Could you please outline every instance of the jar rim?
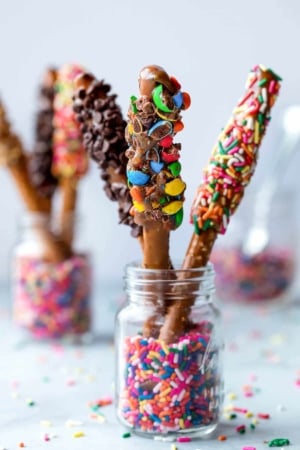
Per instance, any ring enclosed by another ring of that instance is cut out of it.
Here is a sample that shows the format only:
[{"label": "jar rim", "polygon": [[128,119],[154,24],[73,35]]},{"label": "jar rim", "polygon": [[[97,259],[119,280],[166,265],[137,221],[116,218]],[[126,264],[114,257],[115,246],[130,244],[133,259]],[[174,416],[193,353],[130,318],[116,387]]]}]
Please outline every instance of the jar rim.
[{"label": "jar rim", "polygon": [[151,269],[142,267],[141,262],[137,261],[129,262],[125,267],[125,279],[131,279],[138,280],[144,283],[149,283],[156,282],[167,283],[176,279],[180,282],[195,282],[196,280],[200,282],[206,281],[210,283],[213,282],[215,276],[215,272],[213,263],[209,261],[206,266],[193,268],[182,268],[180,263],[175,261],[174,268],[164,269]]}]

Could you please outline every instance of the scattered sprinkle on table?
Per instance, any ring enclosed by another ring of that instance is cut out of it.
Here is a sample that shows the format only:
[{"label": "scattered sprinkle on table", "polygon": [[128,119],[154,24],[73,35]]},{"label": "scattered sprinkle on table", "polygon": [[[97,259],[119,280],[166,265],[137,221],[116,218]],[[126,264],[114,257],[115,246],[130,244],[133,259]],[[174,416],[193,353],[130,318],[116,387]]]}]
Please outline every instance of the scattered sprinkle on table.
[{"label": "scattered sprinkle on table", "polygon": [[244,434],[246,430],[246,429],[245,425],[241,425],[236,427],[236,431],[241,434]]},{"label": "scattered sprinkle on table", "polygon": [[73,438],[80,438],[85,436],[84,432],[83,431],[79,431],[72,434]]},{"label": "scattered sprinkle on table", "polygon": [[127,438],[131,437],[131,433],[130,432],[126,432],[122,434],[122,438]]},{"label": "scattered sprinkle on table", "polygon": [[227,436],[225,435],[219,435],[217,439],[219,440],[217,441],[226,441],[227,440]]},{"label": "scattered sprinkle on table", "polygon": [[258,418],[263,419],[269,419],[270,417],[270,415],[265,413],[258,413],[257,416]]},{"label": "scattered sprinkle on table", "polygon": [[76,420],[75,420],[70,419],[66,421],[65,424],[66,427],[73,427],[80,426],[84,423],[83,422]]},{"label": "scattered sprinkle on table", "polygon": [[283,438],[277,438],[268,442],[268,446],[271,447],[282,447],[286,445],[289,445],[290,443],[289,439]]},{"label": "scattered sprinkle on table", "polygon": [[192,439],[190,437],[186,436],[181,436],[176,438],[177,442],[184,443],[191,442]]},{"label": "scattered sprinkle on table", "polygon": [[51,427],[52,425],[51,421],[47,420],[41,420],[40,422],[40,426],[45,427]]}]

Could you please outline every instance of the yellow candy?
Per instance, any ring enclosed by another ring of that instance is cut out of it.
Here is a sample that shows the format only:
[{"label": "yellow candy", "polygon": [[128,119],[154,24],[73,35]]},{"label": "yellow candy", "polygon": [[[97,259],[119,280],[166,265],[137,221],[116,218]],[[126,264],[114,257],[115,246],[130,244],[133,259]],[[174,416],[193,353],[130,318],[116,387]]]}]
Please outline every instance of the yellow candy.
[{"label": "yellow candy", "polygon": [[140,202],[133,201],[133,205],[135,209],[139,212],[143,212],[145,209],[145,207],[143,203],[138,203]]},{"label": "yellow candy", "polygon": [[170,215],[176,214],[182,207],[183,206],[183,202],[181,201],[174,201],[162,208],[162,211],[167,214]]},{"label": "yellow candy", "polygon": [[160,204],[158,202],[154,201],[151,203],[152,208],[154,209],[158,209],[160,206]]},{"label": "yellow candy", "polygon": [[184,191],[186,186],[184,182],[179,178],[177,178],[167,183],[166,182],[165,189],[166,194],[173,196],[176,196],[180,194]]},{"label": "yellow candy", "polygon": [[129,123],[127,127],[128,132],[129,134],[133,134],[134,131],[132,123]]},{"label": "yellow candy", "polygon": [[83,431],[79,431],[74,433],[73,434],[73,438],[80,438],[85,436],[84,432]]}]

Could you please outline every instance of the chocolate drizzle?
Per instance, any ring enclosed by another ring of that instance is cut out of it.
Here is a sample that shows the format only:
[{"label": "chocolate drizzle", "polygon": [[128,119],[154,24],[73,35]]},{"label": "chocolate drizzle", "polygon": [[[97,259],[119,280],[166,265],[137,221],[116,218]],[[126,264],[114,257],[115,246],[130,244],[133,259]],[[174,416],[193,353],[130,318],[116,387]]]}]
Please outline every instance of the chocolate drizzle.
[{"label": "chocolate drizzle", "polygon": [[134,223],[130,210],[132,205],[129,190],[127,186],[126,169],[127,159],[124,154],[128,147],[124,134],[125,134],[126,123],[123,119],[121,111],[119,107],[116,103],[116,95],[110,93],[111,86],[102,81],[95,80],[94,76],[86,73],[76,79],[76,89],[74,97],[74,110],[78,121],[80,122],[84,145],[92,159],[97,162],[100,172],[100,176],[104,183],[104,190],[109,199],[118,203],[119,222],[130,226],[132,236],[137,237],[141,235],[141,227]]},{"label": "chocolate drizzle", "polygon": [[48,69],[41,84],[39,92],[39,109],[36,116],[35,131],[35,142],[29,163],[29,169],[33,185],[37,188],[41,196],[49,198],[53,195],[57,185],[57,179],[53,175],[51,171],[52,163],[52,153],[53,123],[53,104],[55,93],[54,85],[56,77],[56,69]]}]

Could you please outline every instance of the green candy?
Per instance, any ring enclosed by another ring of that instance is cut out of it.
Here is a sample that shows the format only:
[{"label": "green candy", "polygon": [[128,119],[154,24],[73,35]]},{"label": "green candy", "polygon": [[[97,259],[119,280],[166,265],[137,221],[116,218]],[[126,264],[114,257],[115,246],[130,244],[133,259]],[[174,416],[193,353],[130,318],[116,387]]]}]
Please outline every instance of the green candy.
[{"label": "green candy", "polygon": [[182,223],[183,219],[183,208],[181,208],[175,215],[175,223],[178,228]]},{"label": "green candy", "polygon": [[200,233],[200,229],[198,224],[198,220],[196,215],[193,216],[193,221],[195,232],[198,236]]},{"label": "green candy", "polygon": [[290,443],[289,439],[283,438],[276,438],[278,439],[274,439],[268,442],[268,446],[271,447],[282,447],[286,445],[289,445]]},{"label": "green candy", "polygon": [[177,161],[175,161],[168,165],[168,168],[174,177],[176,177],[180,174],[181,170],[181,164]]},{"label": "green candy", "polygon": [[136,102],[137,98],[136,96],[132,95],[130,98],[132,109],[134,114],[136,114],[138,110],[137,109],[135,102]]},{"label": "green candy", "polygon": [[164,103],[161,96],[163,92],[163,87],[160,83],[156,88],[153,89],[152,95],[153,101],[156,107],[160,110],[168,113],[172,112],[172,110],[167,107]]}]

